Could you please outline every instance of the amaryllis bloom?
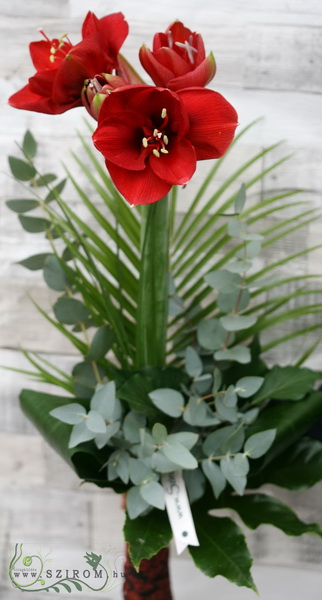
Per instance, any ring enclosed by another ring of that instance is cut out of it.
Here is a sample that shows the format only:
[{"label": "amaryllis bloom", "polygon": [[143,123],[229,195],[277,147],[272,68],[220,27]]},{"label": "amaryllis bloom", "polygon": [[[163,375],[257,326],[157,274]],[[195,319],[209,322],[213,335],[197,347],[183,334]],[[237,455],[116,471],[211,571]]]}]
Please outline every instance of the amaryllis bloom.
[{"label": "amaryllis bloom", "polygon": [[220,94],[208,89],[196,87],[182,90],[176,93],[164,88],[134,85],[117,89],[105,100],[100,111],[98,125],[93,137],[94,144],[104,155],[107,168],[115,185],[128,202],[136,205],[152,203],[159,200],[167,194],[173,185],[182,185],[187,183],[195,172],[197,160],[221,157],[231,144],[237,124],[237,112]]},{"label": "amaryllis bloom", "polygon": [[204,44],[201,35],[193,32],[184,26],[180,21],[176,21],[168,27],[165,33],[158,33],[154,36],[152,53],[144,44],[142,47],[139,54],[142,65],[157,86],[166,87],[174,91],[193,86],[205,86],[211,81],[215,74],[216,70],[215,58],[211,52],[206,58]]},{"label": "amaryllis bloom", "polygon": [[81,93],[86,81],[90,80],[98,74],[109,73],[118,68],[118,53],[128,33],[128,25],[122,13],[115,13],[99,19],[90,11],[84,21],[82,28],[82,41],[75,45],[71,43],[67,35],[51,40],[41,31],[45,37],[44,41],[32,42],[29,47],[32,60],[37,72],[29,80],[27,85],[9,98],[9,104],[17,108],[52,114],[62,113],[69,109],[82,105]]}]

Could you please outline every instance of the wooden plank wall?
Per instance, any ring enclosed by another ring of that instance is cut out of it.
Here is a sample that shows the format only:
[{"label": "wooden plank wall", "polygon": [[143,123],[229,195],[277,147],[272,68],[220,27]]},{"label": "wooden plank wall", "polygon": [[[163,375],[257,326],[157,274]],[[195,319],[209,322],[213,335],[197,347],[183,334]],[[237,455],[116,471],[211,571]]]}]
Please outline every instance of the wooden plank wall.
[{"label": "wooden plank wall", "polygon": [[[33,72],[27,49],[28,43],[39,38],[36,28],[43,27],[50,38],[68,32],[73,42],[78,42],[81,23],[89,7],[100,17],[107,12],[123,10],[130,24],[130,34],[124,48],[125,55],[139,68],[137,52],[143,41],[150,45],[154,32],[162,30],[177,17],[188,26],[203,33],[207,49],[214,51],[219,71],[210,86],[226,96],[238,110],[240,128],[259,116],[266,116],[245,138],[226,164],[218,178],[218,184],[245,160],[260,149],[281,139],[286,140],[283,147],[276,148],[270,162],[292,152],[292,158],[256,189],[263,192],[273,187],[297,186],[307,189],[305,200],[320,208],[322,184],[322,132],[321,109],[322,75],[322,5],[320,0],[228,0],[224,2],[188,0],[154,2],[122,0],[109,2],[77,0],[34,0],[5,2],[0,2],[0,68],[1,178],[0,231],[0,364],[21,368],[26,366],[18,347],[40,352],[60,365],[71,367],[75,358],[73,349],[47,324],[32,306],[27,296],[28,291],[47,310],[54,295],[45,287],[41,277],[16,265],[18,260],[47,248],[41,237],[22,232],[15,215],[5,207],[5,199],[21,196],[22,192],[9,176],[6,155],[16,152],[16,141],[20,142],[27,127],[32,130],[40,145],[40,167],[63,174],[62,160],[72,166],[70,151],[81,152],[75,129],[85,131],[82,108],[55,117],[15,110],[6,105],[7,97],[22,86]],[[20,388],[30,385],[25,377],[6,371],[1,371],[0,422],[0,558],[4,556],[8,541],[48,539],[62,544],[87,545],[121,540],[122,513],[118,506],[118,499],[111,494],[86,486],[80,490],[76,478],[38,435],[20,412],[17,400]],[[258,561],[314,567],[322,563],[321,543],[313,540],[288,540],[264,526],[251,539]],[[265,260],[321,242],[321,221],[316,221],[297,234],[275,245],[266,256]],[[322,519],[319,487],[309,493],[291,499],[305,519]],[[294,263],[292,269],[298,273],[322,273],[322,252],[318,251]],[[206,165],[202,165],[180,204],[181,211],[204,175]],[[2,558],[0,585],[6,589],[5,558]],[[269,354],[269,360],[285,360],[284,350]],[[69,189],[69,200],[82,210]],[[312,364],[321,368],[319,352]],[[318,314],[315,322],[322,323]],[[301,343],[295,346],[295,355]]]}]

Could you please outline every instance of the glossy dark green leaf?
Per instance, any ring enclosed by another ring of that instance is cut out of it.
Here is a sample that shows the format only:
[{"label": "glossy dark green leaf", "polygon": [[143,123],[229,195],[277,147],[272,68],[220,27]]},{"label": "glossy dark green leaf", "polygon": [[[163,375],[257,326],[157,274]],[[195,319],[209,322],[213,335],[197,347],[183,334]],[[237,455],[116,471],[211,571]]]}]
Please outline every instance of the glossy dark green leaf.
[{"label": "glossy dark green leaf", "polygon": [[27,130],[24,137],[22,147],[23,152],[26,157],[31,159],[34,158],[37,152],[37,143],[34,137],[31,132]]},{"label": "glossy dark green leaf", "polygon": [[112,330],[109,326],[105,325],[96,331],[94,336],[88,353],[85,359],[91,361],[96,361],[104,357],[111,348],[114,342],[115,338]]},{"label": "glossy dark green leaf", "polygon": [[204,514],[194,513],[194,519],[198,538],[200,543],[199,547],[189,546],[189,551],[197,567],[209,577],[214,577],[221,575],[239,586],[244,586],[257,591],[250,572],[252,561],[245,539],[240,528],[230,518],[220,518],[211,516]]},{"label": "glossy dark green leaf", "polygon": [[283,452],[304,434],[308,429],[318,418],[322,416],[322,393],[317,391],[307,396],[303,401],[295,402],[286,402],[282,403],[278,402],[273,403],[260,413],[256,421],[248,428],[248,436],[269,429],[276,429],[276,437],[274,443],[265,456],[263,464],[267,464],[277,456]]},{"label": "glossy dark green leaf", "polygon": [[8,159],[10,168],[12,173],[15,178],[21,181],[30,181],[36,176],[36,172],[35,168],[28,163],[18,158],[9,155]]},{"label": "glossy dark green leaf", "polygon": [[255,396],[252,403],[257,404],[269,398],[280,400],[299,400],[309,392],[311,391],[315,382],[319,378],[319,374],[307,368],[300,368],[292,366],[281,367],[277,365],[273,367],[265,377],[264,382],[259,391]]},{"label": "glossy dark green leaf", "polygon": [[51,223],[48,219],[40,217],[34,217],[19,215],[19,220],[24,230],[30,233],[40,233],[51,229]]},{"label": "glossy dark green leaf", "polygon": [[168,546],[172,538],[172,534],[168,518],[166,511],[152,510],[148,515],[131,520],[127,517],[125,522],[124,531],[125,540],[129,545],[129,553],[134,566],[138,571],[141,560],[145,558],[150,559],[161,549]]},{"label": "glossy dark green leaf", "polygon": [[79,300],[75,299],[76,298],[60,297],[56,302],[53,307],[54,312],[57,319],[60,322],[69,325],[78,323],[86,320],[89,315],[89,312],[85,305]]},{"label": "glossy dark green leaf", "polygon": [[[95,389],[97,382],[94,370],[91,363],[85,362],[81,362],[74,366],[72,373],[74,380],[74,386],[75,394],[82,398],[91,398],[94,394]],[[97,367],[102,378],[104,376],[104,372],[99,365]]]},{"label": "glossy dark green leaf", "polygon": [[52,254],[48,253],[39,253],[41,254],[34,255],[17,263],[32,271],[39,270],[43,269],[44,263],[47,257],[49,256],[53,256]]},{"label": "glossy dark green leaf", "polygon": [[276,498],[263,494],[250,494],[242,497],[230,496],[225,500],[225,506],[233,509],[237,512],[248,527],[252,529],[255,529],[262,524],[270,524],[280,529],[286,534],[292,536],[300,536],[306,533],[313,533],[322,537],[322,526],[315,523],[305,523],[299,519],[295,512]]},{"label": "glossy dark green leaf", "polygon": [[259,485],[264,482],[271,483],[277,486],[293,490],[306,490],[322,480],[322,443],[316,440],[303,438],[280,455],[266,466],[260,474]]},{"label": "glossy dark green leaf", "polygon": [[37,200],[33,199],[14,199],[6,201],[6,205],[13,211],[17,213],[25,213],[30,211],[34,209],[39,206],[39,202]]}]

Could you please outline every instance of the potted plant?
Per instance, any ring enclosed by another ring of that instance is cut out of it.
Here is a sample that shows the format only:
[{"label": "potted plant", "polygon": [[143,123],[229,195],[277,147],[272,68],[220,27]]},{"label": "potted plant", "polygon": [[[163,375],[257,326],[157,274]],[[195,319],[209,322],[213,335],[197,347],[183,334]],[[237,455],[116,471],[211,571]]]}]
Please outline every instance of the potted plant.
[{"label": "potted plant", "polygon": [[[257,490],[266,482],[296,490],[308,488],[321,479],[322,444],[302,436],[322,413],[322,394],[316,387],[321,374],[302,365],[315,346],[305,349],[296,364],[267,365],[264,351],[305,333],[308,328],[296,328],[289,336],[279,336],[275,329],[280,323],[322,311],[319,303],[294,309],[287,304],[296,295],[306,296],[305,288],[291,294],[284,292],[286,284],[306,277],[278,276],[278,267],[313,249],[309,248],[263,267],[257,259],[262,249],[317,218],[310,210],[296,214],[298,189],[274,190],[263,199],[253,195],[249,206],[246,197],[256,182],[281,164],[280,160],[249,179],[247,170],[275,147],[262,150],[229,177],[218,189],[215,185],[217,173],[230,150],[254,123],[235,134],[238,113],[224,97],[206,87],[216,72],[212,54],[206,56],[202,38],[177,21],[155,36],[152,51],[143,45],[139,59],[155,85],[146,85],[120,52],[129,28],[121,12],[99,19],[89,11],[82,26],[82,40],[74,46],[67,36],[30,43],[30,52],[36,71],[27,85],[8,100],[12,107],[57,115],[82,104],[98,123],[90,142],[81,137],[86,159],[74,156],[86,182],[104,206],[102,210],[68,169],[64,181],[37,169],[37,142],[29,130],[22,141],[21,155],[8,157],[12,175],[27,186],[34,199],[8,200],[8,207],[18,213],[22,227],[31,233],[43,233],[48,241],[49,253],[34,255],[21,262],[28,269],[41,270],[48,287],[58,293],[51,316],[37,306],[43,315],[81,354],[70,375],[33,353],[23,352],[33,367],[28,374],[37,380],[58,386],[58,395],[23,389],[20,398],[22,409],[54,448],[69,462],[81,479],[123,494],[126,511],[124,534],[128,545],[124,599],[171,600],[168,566],[168,547],[173,536],[178,553],[187,547],[196,565],[210,578],[221,574],[240,586],[256,589],[250,570],[252,560],[242,531],[233,518],[217,516],[216,509],[229,508],[251,529],[268,522],[290,535],[322,534],[321,525],[302,522],[292,510],[276,498]],[[178,186],[185,186],[193,176],[198,160],[212,160],[209,173],[181,220],[176,215]],[[88,217],[81,217],[62,197],[68,180],[85,206]],[[265,218],[290,207],[295,215],[267,228]],[[263,341],[263,333],[269,329],[276,333],[270,342]],[[240,188],[236,182],[242,175],[244,182]],[[105,157],[103,166],[97,150]]]}]

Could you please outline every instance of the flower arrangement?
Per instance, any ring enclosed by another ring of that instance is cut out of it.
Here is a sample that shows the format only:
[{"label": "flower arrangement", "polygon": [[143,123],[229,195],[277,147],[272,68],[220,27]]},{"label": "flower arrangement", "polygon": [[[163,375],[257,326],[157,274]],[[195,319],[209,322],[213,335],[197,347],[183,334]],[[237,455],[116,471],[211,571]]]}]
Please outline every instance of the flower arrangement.
[{"label": "flower arrangement", "polygon": [[[322,479],[322,444],[303,436],[322,412],[322,393],[314,388],[321,374],[301,365],[315,348],[314,343],[294,365],[268,367],[262,354],[269,348],[306,333],[307,327],[264,344],[262,333],[288,320],[320,312],[320,304],[288,308],[293,295],[284,293],[284,285],[302,278],[274,276],[278,267],[315,248],[310,248],[261,268],[256,261],[263,248],[317,217],[308,210],[267,229],[264,218],[284,208],[297,209],[296,190],[276,190],[263,200],[253,196],[251,206],[246,205],[248,191],[281,161],[247,180],[247,168],[273,149],[262,150],[230,177],[220,188],[213,192],[215,176],[230,149],[250,126],[235,135],[237,112],[222,95],[206,87],[216,73],[213,55],[206,56],[202,37],[177,21],[155,36],[152,51],[143,45],[138,56],[155,85],[147,85],[120,52],[129,28],[121,12],[99,19],[89,11],[82,26],[82,40],[74,46],[66,35],[30,43],[30,53],[36,71],[27,85],[8,99],[12,107],[56,115],[82,105],[98,123],[91,140],[105,159],[105,169],[95,149],[82,137],[87,160],[74,156],[89,185],[102,201],[103,210],[94,203],[70,171],[62,181],[37,169],[37,142],[28,131],[21,146],[22,157],[8,157],[12,175],[27,186],[34,199],[7,201],[27,232],[45,234],[51,251],[28,258],[21,263],[30,270],[42,270],[46,284],[59,294],[50,316],[37,306],[45,318],[71,342],[82,356],[69,375],[37,355],[23,352],[34,368],[27,373],[37,380],[58,386],[65,396],[23,389],[20,399],[22,408],[53,447],[69,462],[81,479],[126,495],[125,539],[130,547],[124,598],[150,597],[159,600],[172,598],[164,566],[165,552],[173,535],[179,553],[187,546],[196,565],[211,578],[221,574],[240,586],[256,589],[250,570],[252,560],[242,531],[232,518],[216,516],[216,509],[227,508],[236,512],[251,530],[267,522],[294,536],[312,532],[322,537],[321,525],[303,523],[294,512],[275,497],[257,491],[265,482],[292,489],[306,489]],[[198,160],[217,159],[181,221],[176,221],[177,186],[185,186],[193,176]],[[62,197],[67,179],[72,184],[88,213],[88,219],[80,217]],[[245,175],[245,183],[236,190],[236,179]],[[233,190],[227,200],[223,194],[230,186]],[[25,213],[39,210],[35,217]]]}]

